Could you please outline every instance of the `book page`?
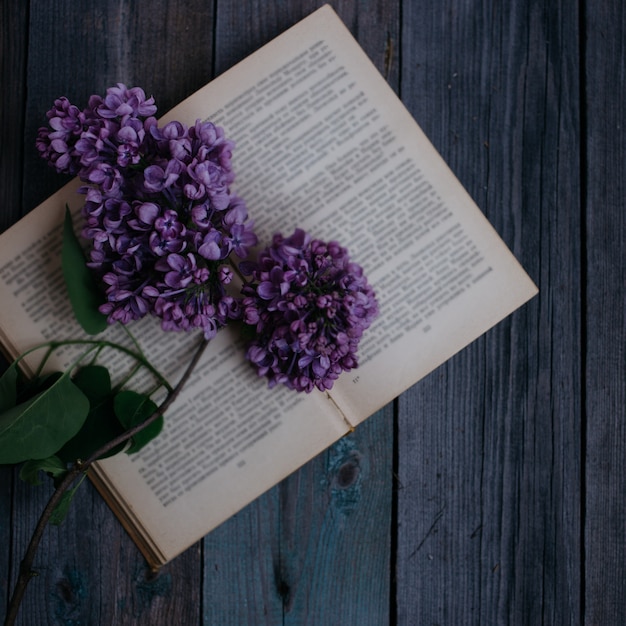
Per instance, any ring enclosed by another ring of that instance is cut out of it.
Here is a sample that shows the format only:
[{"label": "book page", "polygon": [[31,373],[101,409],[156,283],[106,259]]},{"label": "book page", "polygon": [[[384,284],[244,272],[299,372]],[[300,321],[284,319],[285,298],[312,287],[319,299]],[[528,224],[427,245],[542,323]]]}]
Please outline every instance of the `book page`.
[{"label": "book page", "polygon": [[338,240],[364,268],[380,303],[380,317],[365,335],[360,350],[360,367],[352,373],[342,375],[330,394],[353,425],[358,424],[532,297],[537,289],[353,37],[329,6],[324,7],[183,102],[170,115],[175,119],[207,118],[224,127],[237,144],[233,159],[239,173],[238,190],[248,203],[261,243],[267,245],[275,231],[288,235],[298,226],[307,229],[313,237]]}]

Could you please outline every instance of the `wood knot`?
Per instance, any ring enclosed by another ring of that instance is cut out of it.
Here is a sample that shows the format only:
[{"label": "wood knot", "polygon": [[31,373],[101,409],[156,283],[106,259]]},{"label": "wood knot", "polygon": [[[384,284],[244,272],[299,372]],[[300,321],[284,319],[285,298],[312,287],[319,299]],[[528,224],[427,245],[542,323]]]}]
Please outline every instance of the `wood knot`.
[{"label": "wood knot", "polygon": [[357,507],[361,499],[364,470],[364,460],[357,448],[355,438],[349,435],[336,442],[329,450],[328,457],[328,483],[332,505],[344,514],[348,514]]},{"label": "wood knot", "polygon": [[357,481],[359,477],[361,469],[357,458],[352,457],[341,465],[337,471],[336,482],[337,487],[341,489],[347,489]]}]

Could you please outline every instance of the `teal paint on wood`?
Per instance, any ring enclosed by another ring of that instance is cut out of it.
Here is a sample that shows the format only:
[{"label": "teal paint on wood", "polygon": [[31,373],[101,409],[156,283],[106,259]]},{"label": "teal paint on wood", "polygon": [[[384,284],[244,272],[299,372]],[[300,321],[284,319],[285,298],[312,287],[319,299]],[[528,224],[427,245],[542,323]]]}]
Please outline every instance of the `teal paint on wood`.
[{"label": "teal paint on wood", "polygon": [[[154,577],[138,550],[104,502],[89,483],[85,482],[64,523],[57,528],[48,528],[33,567],[40,574],[31,582],[17,623],[26,625],[51,623],[112,624],[177,623],[198,623],[200,610],[198,582],[201,577],[199,545],[193,547],[178,559],[167,565]],[[48,484],[36,490],[20,483],[17,488],[16,509],[21,513],[15,526],[13,561],[17,563],[29,539],[33,524],[43,507],[49,491]]]},{"label": "teal paint on wood", "polygon": [[333,505],[340,513],[347,516],[353,511],[357,509],[362,499],[363,471],[364,458],[357,448],[354,436],[347,436],[331,448],[328,457],[328,475],[333,478],[328,484]]},{"label": "teal paint on wood", "polygon": [[204,540],[203,625],[221,624],[228,626],[257,624],[262,625],[278,624],[282,622],[282,602],[276,591],[274,564],[277,552],[278,504],[278,488],[276,487],[256,500],[208,535]]},{"label": "teal paint on wood", "polygon": [[60,623],[65,624],[74,624],[81,623],[81,615],[84,611],[84,604],[89,601],[88,592],[88,582],[85,577],[84,572],[75,569],[73,570],[65,570],[62,575],[58,580],[54,589],[50,590],[54,611],[54,619]]},{"label": "teal paint on wood", "polygon": [[388,622],[390,579],[391,474],[392,470],[391,443],[393,435],[393,410],[389,407],[374,416],[359,428],[244,509],[205,538],[204,625],[319,624],[357,624],[381,626]]},{"label": "teal paint on wood", "polygon": [[384,625],[389,619],[391,497],[393,418],[392,407],[388,407],[357,428],[355,432],[339,442],[299,474],[291,477],[282,483],[281,580],[285,593],[285,624],[311,625],[322,624],[345,624]]}]

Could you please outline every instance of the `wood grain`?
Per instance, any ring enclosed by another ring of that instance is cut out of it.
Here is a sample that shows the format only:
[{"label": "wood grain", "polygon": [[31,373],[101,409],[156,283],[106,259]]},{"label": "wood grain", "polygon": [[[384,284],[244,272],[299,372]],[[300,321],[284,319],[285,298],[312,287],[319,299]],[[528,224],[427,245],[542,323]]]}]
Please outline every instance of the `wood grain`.
[{"label": "wood grain", "polygon": [[3,2],[0,8],[0,69],[5,87],[0,92],[0,114],[3,121],[1,133],[2,149],[0,160],[0,208],[0,231],[5,230],[22,215],[22,205],[21,198],[22,190],[23,152],[24,104],[26,96],[26,86],[24,80],[27,53],[28,31],[27,11],[25,3],[15,3]]},{"label": "wood grain", "polygon": [[585,395],[587,423],[586,429],[585,586],[585,623],[593,625],[626,623],[626,603],[623,598],[626,585],[626,528],[624,508],[626,485],[626,275],[625,267],[626,229],[624,202],[626,195],[626,178],[624,167],[626,144],[623,105],[626,95],[624,80],[626,68],[626,50],[624,40],[626,12],[622,2],[605,2],[599,12],[588,6],[585,15],[587,33],[584,59],[585,153],[583,176],[585,184],[586,272]]},{"label": "wood grain", "polygon": [[10,467],[0,466],[0,547],[0,575],[0,615],[5,615],[7,610],[8,598],[11,591],[8,574],[11,566],[10,554],[12,523],[12,501],[13,479],[13,469]]},{"label": "wood grain", "polygon": [[405,3],[401,73],[402,97],[455,172],[539,286],[541,295],[399,399],[398,609],[400,623],[501,624],[578,623],[581,585],[580,466],[581,425],[580,382],[580,216],[577,4],[572,2],[515,4],[504,9],[498,2]]}]

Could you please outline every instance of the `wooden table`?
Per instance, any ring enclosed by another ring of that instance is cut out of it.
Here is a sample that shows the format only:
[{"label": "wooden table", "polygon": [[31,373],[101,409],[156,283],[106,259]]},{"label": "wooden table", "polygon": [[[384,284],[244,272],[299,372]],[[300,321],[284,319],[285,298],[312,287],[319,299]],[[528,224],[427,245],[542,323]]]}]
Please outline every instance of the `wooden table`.
[{"label": "wooden table", "polygon": [[[626,623],[626,450],[625,175],[625,9],[621,0],[582,3],[572,0],[499,2],[486,0],[335,1],[337,11],[540,288],[540,295],[307,466],[267,493],[155,576],[148,577],[143,559],[100,497],[87,484],[62,527],[48,530],[35,562],[40,576],[30,584],[19,624],[347,625],[584,624],[610,626]],[[77,103],[119,81],[144,87],[166,110],[316,8],[315,1],[182,0],[100,2],[96,0],[6,1],[2,4],[2,134],[0,228],[4,230],[64,183],[37,157],[33,138],[54,98],[64,94]],[[10,584],[49,487],[27,488],[9,466],[0,468],[0,610],[3,614]]]}]

